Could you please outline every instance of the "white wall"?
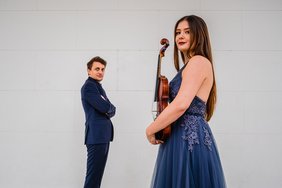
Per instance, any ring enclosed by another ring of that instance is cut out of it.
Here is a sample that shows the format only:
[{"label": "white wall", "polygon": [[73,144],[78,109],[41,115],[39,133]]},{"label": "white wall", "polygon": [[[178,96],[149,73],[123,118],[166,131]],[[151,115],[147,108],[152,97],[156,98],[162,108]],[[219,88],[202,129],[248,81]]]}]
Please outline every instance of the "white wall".
[{"label": "white wall", "polygon": [[[156,65],[160,39],[166,37],[172,42],[174,24],[182,16],[192,14],[199,15],[205,19],[209,28],[213,47],[219,98],[216,113],[212,121],[211,126],[217,141],[227,181],[230,188],[262,188],[266,187],[277,188],[282,186],[282,121],[280,116],[282,112],[282,36],[282,2],[278,0],[224,0],[176,0],[172,1],[150,0],[135,1],[126,0],[0,0],[0,188],[75,188],[82,187],[85,173],[86,157],[86,150],[83,144],[84,124],[84,116],[80,100],[80,88],[87,77],[86,70],[86,62],[94,56],[99,55],[107,60],[109,64],[103,84],[111,100],[117,107],[117,115],[113,120],[115,127],[115,139],[112,144],[103,182],[103,188],[144,188],[149,187],[157,150],[157,147],[148,144],[144,134],[146,126],[152,121],[151,110],[153,95]],[[175,73],[172,63],[172,47],[169,47],[163,60],[163,72],[171,79]]]}]

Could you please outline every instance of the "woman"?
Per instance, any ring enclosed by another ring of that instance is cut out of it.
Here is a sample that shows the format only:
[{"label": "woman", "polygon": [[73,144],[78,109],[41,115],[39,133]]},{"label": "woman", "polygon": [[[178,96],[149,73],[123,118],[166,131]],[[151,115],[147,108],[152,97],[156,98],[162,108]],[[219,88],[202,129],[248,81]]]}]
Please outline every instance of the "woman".
[{"label": "woman", "polygon": [[[159,148],[152,184],[153,188],[226,188],[222,167],[214,138],[207,122],[211,119],[215,107],[216,99],[216,85],[214,73],[210,41],[207,27],[203,19],[194,15],[182,17],[175,25],[174,44],[174,65],[178,72],[170,83],[170,103],[160,115],[147,127],[146,132],[148,140],[151,144],[161,144]],[[165,143],[155,138],[155,133],[164,128],[172,123],[172,130],[171,135]],[[179,71],[179,53],[184,65]]]}]

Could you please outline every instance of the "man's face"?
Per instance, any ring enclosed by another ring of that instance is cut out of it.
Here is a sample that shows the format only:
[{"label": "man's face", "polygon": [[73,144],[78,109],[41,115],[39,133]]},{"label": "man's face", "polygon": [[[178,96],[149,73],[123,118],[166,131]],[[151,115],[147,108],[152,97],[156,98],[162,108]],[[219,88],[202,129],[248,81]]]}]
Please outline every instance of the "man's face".
[{"label": "man's face", "polygon": [[87,70],[88,71],[88,75],[92,78],[98,81],[102,81],[104,76],[105,66],[99,62],[95,62],[92,64],[92,68]]}]

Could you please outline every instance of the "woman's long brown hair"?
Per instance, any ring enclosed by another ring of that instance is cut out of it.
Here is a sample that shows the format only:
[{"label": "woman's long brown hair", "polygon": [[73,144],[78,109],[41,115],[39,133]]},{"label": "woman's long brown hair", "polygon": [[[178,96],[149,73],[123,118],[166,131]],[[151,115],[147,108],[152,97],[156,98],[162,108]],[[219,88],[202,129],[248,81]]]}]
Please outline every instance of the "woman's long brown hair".
[{"label": "woman's long brown hair", "polygon": [[[206,106],[206,119],[208,122],[211,118],[213,114],[215,108],[217,97],[216,84],[214,70],[212,55],[211,46],[209,35],[208,31],[207,26],[203,19],[199,17],[194,15],[189,15],[191,16],[185,16],[179,20],[177,22],[175,26],[174,33],[174,64],[177,71],[179,71],[179,51],[177,47],[175,39],[176,37],[176,30],[178,26],[179,23],[183,21],[187,21],[189,23],[190,33],[190,46],[187,53],[188,59],[196,55],[200,55],[206,57],[211,63],[211,64],[213,71],[213,83]],[[180,51],[180,55],[183,61],[185,60],[184,58],[184,54]]]}]

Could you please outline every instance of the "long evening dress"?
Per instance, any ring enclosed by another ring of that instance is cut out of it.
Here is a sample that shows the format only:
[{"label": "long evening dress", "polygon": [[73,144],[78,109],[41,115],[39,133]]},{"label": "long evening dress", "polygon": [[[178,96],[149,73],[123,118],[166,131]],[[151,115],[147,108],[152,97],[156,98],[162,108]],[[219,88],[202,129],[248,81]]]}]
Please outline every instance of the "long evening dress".
[{"label": "long evening dress", "polygon": [[[213,135],[209,126],[205,118],[206,105],[204,101],[199,98],[196,95],[191,104],[184,114],[172,125],[172,132],[170,137],[165,143],[160,145],[154,171],[151,187],[154,188],[225,188],[226,186],[224,175],[219,155]],[[185,66],[183,66],[170,83],[170,90],[169,95],[171,102],[176,96],[180,87],[182,79],[182,71]]]}]

